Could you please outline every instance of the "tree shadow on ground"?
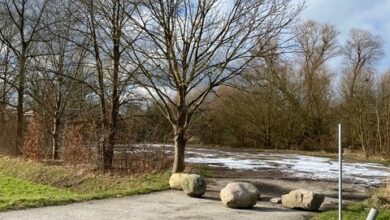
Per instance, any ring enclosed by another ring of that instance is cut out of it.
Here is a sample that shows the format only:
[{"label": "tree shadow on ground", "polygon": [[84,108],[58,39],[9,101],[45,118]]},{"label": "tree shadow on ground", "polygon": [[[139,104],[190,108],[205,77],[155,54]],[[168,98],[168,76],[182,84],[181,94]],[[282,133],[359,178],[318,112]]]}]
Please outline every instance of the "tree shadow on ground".
[{"label": "tree shadow on ground", "polygon": [[303,211],[309,213],[319,213],[315,211],[311,211],[300,209],[289,209],[280,207],[254,207],[251,209],[243,209],[246,210],[250,211],[265,212],[292,212]]},{"label": "tree shadow on ground", "polygon": [[[234,210],[244,211],[253,212],[291,212],[304,211],[310,213],[317,213],[313,211],[312,211],[297,209],[290,209],[281,207],[270,207],[260,206],[262,205],[258,203],[257,206],[251,208],[245,209],[237,208],[239,209],[231,209]],[[220,202],[222,201],[218,198],[214,196],[203,196],[201,199]],[[223,206],[222,204],[221,202],[221,206]],[[261,202],[261,200],[258,201]]]}]

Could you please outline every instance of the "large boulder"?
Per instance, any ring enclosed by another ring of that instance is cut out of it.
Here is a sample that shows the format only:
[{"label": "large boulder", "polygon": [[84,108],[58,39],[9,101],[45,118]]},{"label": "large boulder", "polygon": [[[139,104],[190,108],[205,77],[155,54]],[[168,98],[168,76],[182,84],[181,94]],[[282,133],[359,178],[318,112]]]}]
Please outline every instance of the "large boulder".
[{"label": "large boulder", "polygon": [[220,196],[222,203],[226,206],[230,208],[250,208],[254,206],[257,202],[260,196],[260,194],[257,188],[253,185],[249,183],[241,182],[234,182],[226,185],[220,192]]},{"label": "large boulder", "polygon": [[201,197],[205,194],[206,190],[206,183],[204,179],[201,175],[195,174],[189,174],[182,176],[181,182],[181,186],[183,190],[188,196],[195,197]]},{"label": "large boulder", "polygon": [[169,180],[169,184],[171,189],[180,190],[182,190],[182,186],[181,185],[183,177],[187,176],[189,174],[183,173],[175,173],[173,174],[172,174]]},{"label": "large boulder", "polygon": [[291,191],[291,192],[282,196],[282,205],[285,207],[290,208],[294,208],[314,211],[319,209],[324,200],[325,196],[324,194],[316,193],[309,190],[302,189],[298,189],[298,190]]}]

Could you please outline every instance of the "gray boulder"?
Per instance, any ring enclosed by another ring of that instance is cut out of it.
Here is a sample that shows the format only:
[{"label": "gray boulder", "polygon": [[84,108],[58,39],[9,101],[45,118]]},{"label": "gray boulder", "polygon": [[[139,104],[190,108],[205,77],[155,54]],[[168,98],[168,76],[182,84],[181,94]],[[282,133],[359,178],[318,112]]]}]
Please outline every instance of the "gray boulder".
[{"label": "gray boulder", "polygon": [[301,209],[314,211],[319,209],[324,200],[325,196],[324,194],[316,193],[309,190],[301,189],[296,190],[292,191],[288,194],[286,194],[282,196],[282,204],[284,207]]},{"label": "gray boulder", "polygon": [[254,206],[257,202],[260,196],[260,194],[257,188],[253,185],[249,183],[241,182],[232,182],[234,183],[230,183],[223,188],[220,192],[220,196],[222,203],[226,206],[230,208],[250,208]]},{"label": "gray boulder", "polygon": [[189,174],[183,173],[175,173],[173,174],[172,174],[169,180],[169,184],[171,189],[180,190],[182,190],[182,186],[181,185],[183,177],[184,177]]},{"label": "gray boulder", "polygon": [[183,190],[188,196],[195,197],[201,197],[205,194],[206,190],[206,183],[203,177],[199,175],[195,174],[189,174],[182,176],[181,182],[181,186]]}]

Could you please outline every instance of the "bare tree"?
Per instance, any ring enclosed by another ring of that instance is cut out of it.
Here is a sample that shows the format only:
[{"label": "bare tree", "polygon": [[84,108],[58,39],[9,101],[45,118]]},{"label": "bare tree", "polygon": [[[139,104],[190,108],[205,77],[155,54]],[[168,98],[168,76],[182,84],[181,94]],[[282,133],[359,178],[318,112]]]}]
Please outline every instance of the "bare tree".
[{"label": "bare tree", "polygon": [[0,44],[0,78],[1,82],[0,87],[1,91],[0,92],[0,124],[5,125],[6,117],[6,109],[8,104],[9,106],[9,97],[11,92],[10,91],[11,87],[9,81],[11,81],[12,77],[11,76],[11,67],[10,63],[11,61],[11,57],[9,48],[5,45],[1,43]]},{"label": "bare tree", "polygon": [[374,35],[368,31],[363,30],[359,29],[352,29],[343,52],[345,58],[345,62],[349,71],[348,71],[352,76],[351,78],[352,80],[349,87],[349,94],[351,97],[354,95],[354,91],[356,83],[360,76],[366,72],[373,72],[373,65],[380,59],[383,54],[383,44],[382,39],[378,36]]},{"label": "bare tree", "polygon": [[325,122],[329,118],[331,87],[331,78],[327,66],[327,62],[338,54],[337,38],[338,34],[334,26],[327,24],[320,24],[313,21],[308,21],[296,26],[294,30],[296,36],[295,40],[297,45],[298,50],[296,55],[298,60],[300,74],[302,78],[304,99],[303,114],[302,113],[305,130],[302,135],[312,138],[315,144],[320,144],[322,140],[321,136],[326,132],[326,127]]},{"label": "bare tree", "polygon": [[[101,158],[101,168],[105,170],[111,169],[113,161],[115,139],[118,123],[120,119],[120,107],[131,100],[131,92],[132,86],[130,82],[131,77],[128,73],[133,72],[134,66],[130,64],[123,58],[127,49],[131,48],[132,43],[137,36],[131,35],[131,28],[128,24],[128,15],[131,15],[134,7],[131,1],[121,0],[112,0],[108,1],[100,0],[80,0],[73,2],[68,2],[68,8],[71,8],[74,18],[78,22],[73,29],[73,31],[77,37],[73,38],[64,37],[78,47],[85,49],[88,53],[88,62],[85,63],[85,68],[89,68],[92,72],[89,78],[81,82],[90,88],[97,97],[99,101],[100,116],[99,123],[99,139],[98,147]],[[126,74],[124,74],[124,69],[126,69]]]},{"label": "bare tree", "polygon": [[[373,65],[380,59],[383,53],[382,42],[381,38],[367,31],[358,29],[352,29],[349,38],[343,51],[346,66],[345,71],[346,74],[342,82],[343,90],[342,90],[345,104],[343,108],[353,127],[353,133],[358,139],[363,152],[368,156],[369,152],[368,148],[371,144],[372,127],[370,121],[371,116],[374,112],[371,106],[375,106],[375,96],[374,91],[375,79],[374,74],[375,70]],[[376,125],[374,125],[374,129],[377,130]]]},{"label": "bare tree", "polygon": [[381,117],[380,117],[377,117],[377,121],[381,121],[381,123],[378,123],[378,127],[380,126],[378,135],[382,136],[377,138],[383,138],[383,149],[380,151],[389,154],[390,152],[390,85],[390,72],[387,71],[381,78],[379,82],[379,91],[378,98],[380,103],[379,106],[376,106],[376,110],[377,115],[378,116],[378,111],[380,112]]},{"label": "bare tree", "polygon": [[82,48],[77,48],[67,40],[75,33],[71,31],[75,23],[69,10],[64,10],[56,7],[61,1],[52,1],[43,20],[45,27],[41,34],[41,38],[43,42],[39,44],[42,56],[33,59],[35,73],[33,77],[29,80],[30,84],[28,92],[34,103],[32,104],[33,110],[39,114],[46,125],[47,132],[51,137],[51,160],[59,159],[60,145],[60,135],[65,120],[65,116],[69,101],[75,98],[77,89],[76,86],[81,87],[83,85],[72,79],[82,79],[82,75],[86,56],[86,51]]},{"label": "bare tree", "polygon": [[142,75],[138,80],[140,84],[156,102],[172,126],[174,134],[175,150],[173,172],[181,172],[185,169],[184,156],[185,148],[188,138],[186,132],[190,125],[191,119],[209,94],[213,92],[215,88],[241,75],[250,62],[256,57],[261,57],[269,53],[268,43],[277,38],[296,17],[303,8],[302,4],[294,5],[291,0],[267,0],[263,1],[253,0],[237,0],[226,2],[219,0],[177,0],[171,1],[153,0],[151,1],[140,1],[136,13],[131,16],[132,23],[141,33],[140,39],[134,47],[131,57],[140,67]]},{"label": "bare tree", "polygon": [[34,56],[34,45],[38,40],[38,33],[42,30],[41,19],[46,7],[48,0],[1,0],[0,2],[1,20],[4,22],[0,22],[0,41],[8,47],[16,58],[18,67],[17,79],[14,85],[17,91],[17,102],[16,106],[17,112],[17,135],[15,145],[13,149],[13,154],[16,155],[20,154],[20,149],[23,142],[24,116],[24,105],[25,87],[28,64],[30,58]]}]

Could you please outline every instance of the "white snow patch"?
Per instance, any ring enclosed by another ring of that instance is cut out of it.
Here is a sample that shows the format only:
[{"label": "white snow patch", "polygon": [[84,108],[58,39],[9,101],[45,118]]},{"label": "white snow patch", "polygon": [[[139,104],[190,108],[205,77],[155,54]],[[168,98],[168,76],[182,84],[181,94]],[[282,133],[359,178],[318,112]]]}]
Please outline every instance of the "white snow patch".
[{"label": "white snow patch", "polygon": [[227,167],[231,169],[246,170],[254,170],[257,168],[263,168],[261,169],[268,168],[275,168],[272,166],[268,165],[265,163],[261,161],[256,161],[248,159],[242,159],[238,160],[238,159],[232,157],[222,158],[215,158],[195,157],[187,157],[185,162],[193,163],[210,164],[214,166],[220,166]]},{"label": "white snow patch", "polygon": [[[249,170],[262,171],[271,169],[285,173],[292,177],[317,180],[337,181],[338,177],[338,161],[328,158],[291,154],[261,153],[239,152],[233,152],[204,148],[187,148],[186,155],[186,162],[192,163],[207,164],[216,167],[224,167],[239,170]],[[373,163],[357,163],[345,162],[343,165],[343,179],[349,182],[367,185],[376,185],[383,184],[385,180],[390,177],[390,168],[381,164]],[[173,145],[151,144],[152,147],[165,147],[167,151],[172,150]]]}]

